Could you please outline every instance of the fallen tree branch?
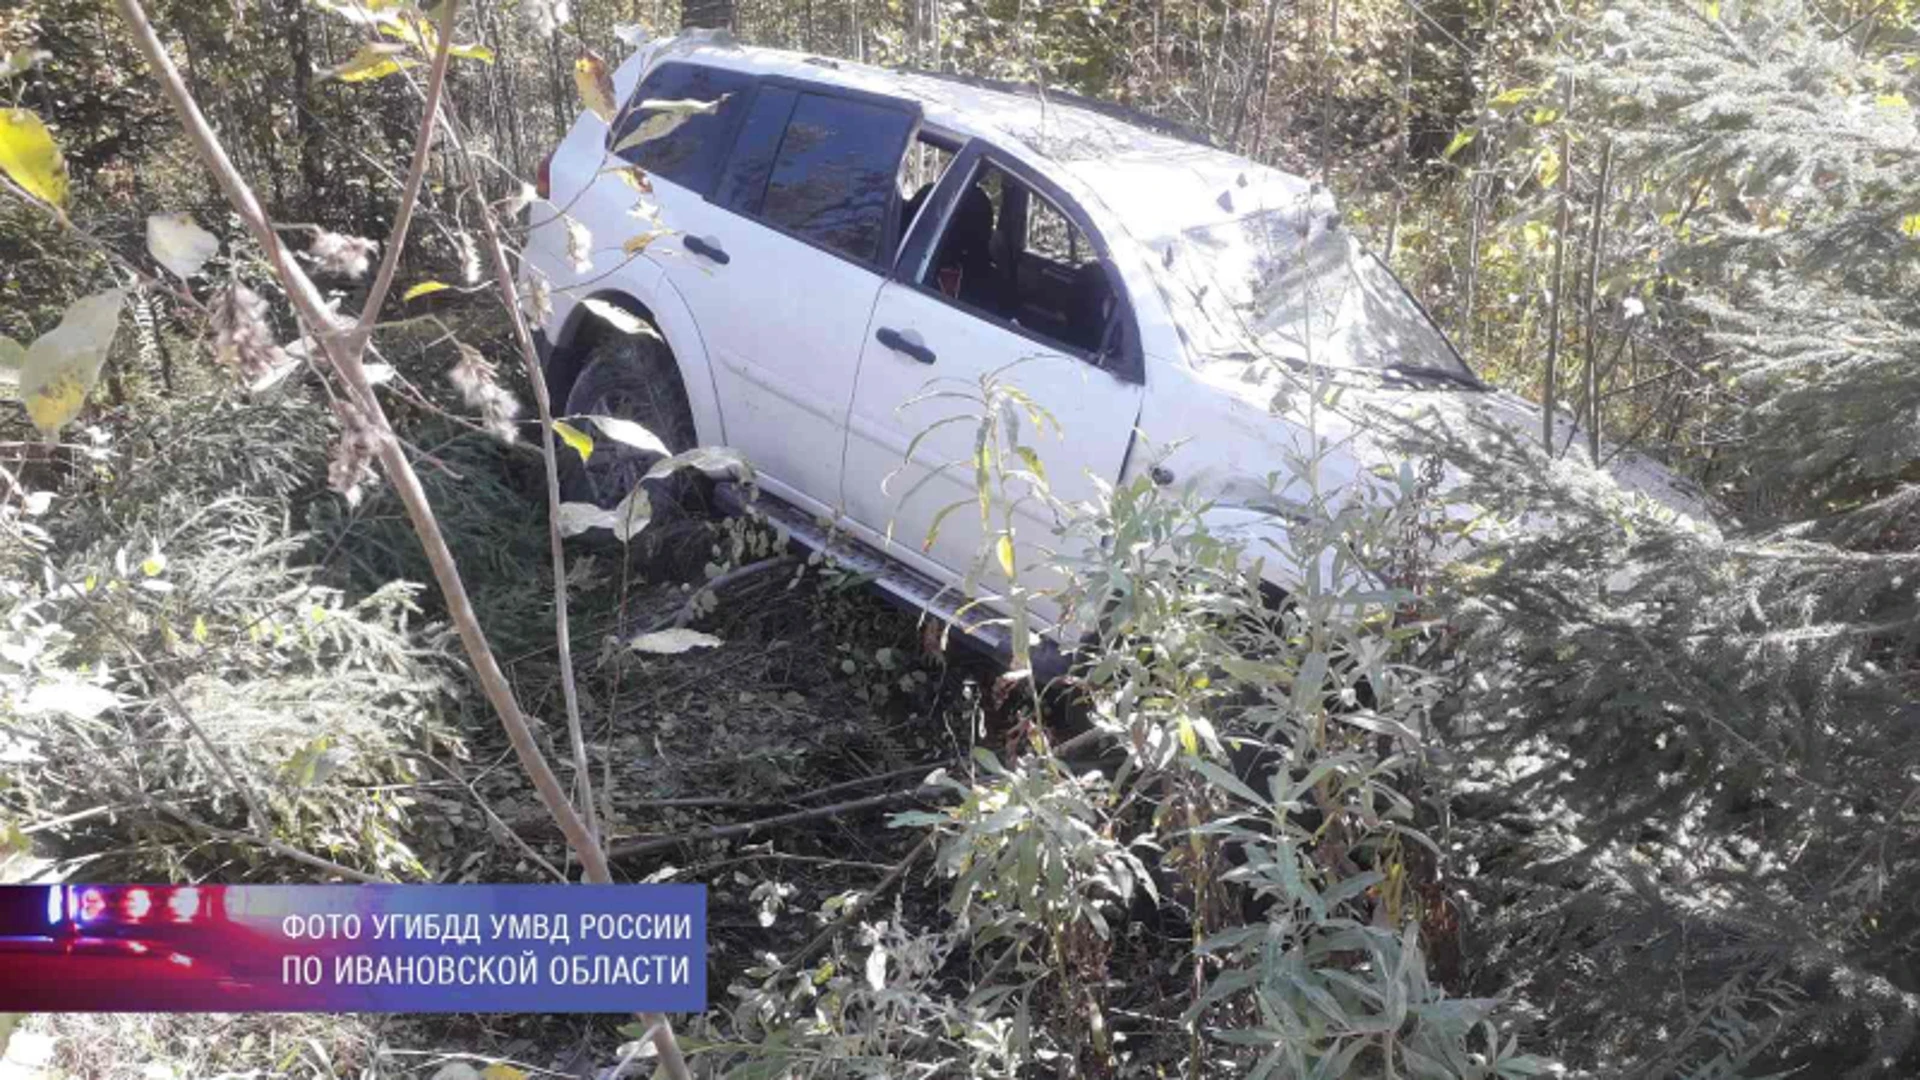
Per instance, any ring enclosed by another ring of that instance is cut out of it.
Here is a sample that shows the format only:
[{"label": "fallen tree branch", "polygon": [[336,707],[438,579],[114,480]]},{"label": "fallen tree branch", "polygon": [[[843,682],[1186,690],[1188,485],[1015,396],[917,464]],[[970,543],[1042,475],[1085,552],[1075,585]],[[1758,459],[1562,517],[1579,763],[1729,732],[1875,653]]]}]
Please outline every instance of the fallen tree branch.
[{"label": "fallen tree branch", "polygon": [[694,594],[673,616],[657,621],[640,633],[653,633],[672,628],[686,627],[696,615],[696,601],[702,594],[710,592],[717,595],[720,590],[761,574],[797,562],[797,557],[785,554],[757,561],[719,575],[703,584]]},{"label": "fallen tree branch", "polygon": [[899,802],[953,795],[953,789],[942,786],[926,785],[729,825],[708,827],[667,836],[655,837],[614,845],[608,849],[608,860],[618,860],[693,843],[750,835],[758,831],[876,808]]},{"label": "fallen tree branch", "polygon": [[792,970],[802,967],[837,936],[846,930],[871,902],[886,893],[893,885],[904,877],[907,871],[918,858],[932,848],[939,834],[930,830],[915,847],[871,890],[845,906],[840,915],[833,923],[824,928],[792,957],[783,962],[783,967]]}]

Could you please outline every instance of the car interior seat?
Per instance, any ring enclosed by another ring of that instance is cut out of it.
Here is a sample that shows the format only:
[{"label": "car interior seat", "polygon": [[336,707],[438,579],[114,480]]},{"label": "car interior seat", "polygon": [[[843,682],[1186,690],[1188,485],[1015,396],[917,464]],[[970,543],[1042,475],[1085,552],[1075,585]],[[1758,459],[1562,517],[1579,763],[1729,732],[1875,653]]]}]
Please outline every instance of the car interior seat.
[{"label": "car interior seat", "polygon": [[1071,295],[1071,309],[1067,312],[1069,323],[1067,335],[1070,343],[1097,354],[1108,348],[1107,332],[1113,321],[1114,293],[1105,265],[1099,259],[1082,264],[1075,270]]},{"label": "car interior seat", "polygon": [[940,276],[943,271],[957,271],[958,299],[973,306],[1000,314],[1000,291],[991,252],[994,223],[994,207],[987,193],[975,184],[969,186],[958,200],[935,260],[930,282],[944,291],[956,287]]}]

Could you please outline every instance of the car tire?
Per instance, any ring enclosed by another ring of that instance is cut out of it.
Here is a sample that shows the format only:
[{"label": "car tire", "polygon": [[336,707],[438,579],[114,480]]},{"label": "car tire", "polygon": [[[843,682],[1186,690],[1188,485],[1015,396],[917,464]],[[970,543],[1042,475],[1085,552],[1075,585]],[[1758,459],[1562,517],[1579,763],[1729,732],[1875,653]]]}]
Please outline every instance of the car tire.
[{"label": "car tire", "polygon": [[[591,345],[567,397],[563,413],[595,438],[593,452],[586,461],[565,445],[558,447],[562,499],[611,508],[622,500],[661,457],[607,438],[583,418],[602,414],[637,423],[653,433],[674,454],[691,449],[698,443],[688,399],[673,355],[662,341],[643,335],[606,334]],[[697,495],[696,486],[685,472],[671,477],[645,482],[658,519],[678,516]]]}]

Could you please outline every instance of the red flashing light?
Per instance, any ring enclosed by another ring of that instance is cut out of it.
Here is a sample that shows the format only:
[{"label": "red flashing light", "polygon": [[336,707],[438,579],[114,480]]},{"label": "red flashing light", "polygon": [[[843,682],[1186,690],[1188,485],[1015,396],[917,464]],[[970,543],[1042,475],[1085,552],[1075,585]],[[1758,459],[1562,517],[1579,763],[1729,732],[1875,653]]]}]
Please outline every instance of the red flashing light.
[{"label": "red flashing light", "polygon": [[102,893],[97,888],[88,888],[80,894],[77,907],[77,914],[82,921],[92,921],[99,918],[106,911],[106,902]]},{"label": "red flashing light", "polygon": [[176,921],[185,922],[191,921],[200,911],[200,891],[193,887],[184,887],[173,891],[167,900],[167,904]]},{"label": "red flashing light", "polygon": [[124,897],[122,907],[128,919],[137,921],[143,918],[152,910],[152,898],[150,892],[144,888],[134,888],[127,891]]}]

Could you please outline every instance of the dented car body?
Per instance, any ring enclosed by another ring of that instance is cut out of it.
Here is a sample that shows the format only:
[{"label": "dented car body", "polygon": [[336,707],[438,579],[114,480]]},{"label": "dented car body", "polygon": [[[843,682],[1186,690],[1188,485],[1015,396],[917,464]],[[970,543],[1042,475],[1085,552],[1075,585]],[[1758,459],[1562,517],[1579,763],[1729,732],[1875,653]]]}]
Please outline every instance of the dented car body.
[{"label": "dented car body", "polygon": [[[1537,431],[1537,409],[1480,383],[1421,306],[1343,226],[1330,197],[1314,184],[1191,140],[1167,125],[1078,98],[683,38],[640,49],[613,77],[619,113],[582,116],[550,161],[545,204],[535,204],[523,273],[548,306],[541,314],[551,392],[572,414],[594,411],[575,394],[600,302],[642,318],[670,351],[698,442],[738,449],[800,534],[849,536],[878,556],[878,583],[912,603],[950,616],[967,590],[992,595],[1006,584],[992,551],[1005,522],[941,510],[973,498],[976,424],[952,422],[958,398],[928,393],[1008,380],[1056,420],[1061,434],[1032,438],[1054,498],[1074,503],[1141,476],[1192,487],[1212,504],[1212,525],[1251,541],[1275,587],[1289,590],[1300,569],[1258,542],[1284,534],[1289,520],[1272,480],[1302,455],[1315,454],[1324,491],[1363,483],[1400,456],[1370,418],[1388,414]],[[1010,525],[1028,585],[1045,572],[1056,524],[1044,500],[1024,499]],[[1701,504],[1654,464],[1628,459],[1621,479],[1688,513]],[[1339,405],[1296,409],[1290,386]]]}]

